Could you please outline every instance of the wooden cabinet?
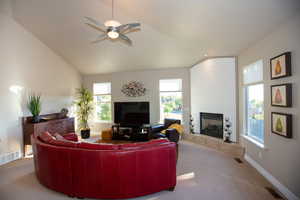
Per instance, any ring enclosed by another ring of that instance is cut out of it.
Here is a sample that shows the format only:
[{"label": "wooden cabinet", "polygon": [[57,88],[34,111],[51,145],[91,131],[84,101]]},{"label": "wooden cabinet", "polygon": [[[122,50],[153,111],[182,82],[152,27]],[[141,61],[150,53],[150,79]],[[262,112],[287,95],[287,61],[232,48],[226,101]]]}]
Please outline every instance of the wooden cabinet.
[{"label": "wooden cabinet", "polygon": [[32,117],[24,117],[22,120],[23,130],[24,150],[25,156],[26,154],[26,145],[31,145],[31,141],[30,140],[31,134],[33,134],[37,136],[46,131],[47,131],[52,134],[57,133],[63,135],[71,132],[75,132],[74,123],[74,118],[64,117],[62,117],[60,113],[55,113],[53,114],[43,115],[41,116],[42,120],[42,122],[38,123],[32,123]]}]

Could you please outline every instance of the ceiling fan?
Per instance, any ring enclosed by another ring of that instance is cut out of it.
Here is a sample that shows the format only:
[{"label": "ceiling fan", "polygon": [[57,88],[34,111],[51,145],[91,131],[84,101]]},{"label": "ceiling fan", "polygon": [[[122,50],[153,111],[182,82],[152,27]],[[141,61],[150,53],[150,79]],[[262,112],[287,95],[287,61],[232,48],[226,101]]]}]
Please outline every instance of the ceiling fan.
[{"label": "ceiling fan", "polygon": [[89,22],[86,22],[87,25],[103,33],[96,38],[97,39],[91,43],[96,43],[104,40],[107,39],[113,40],[120,39],[125,42],[129,45],[132,45],[132,42],[125,34],[136,31],[140,30],[141,23],[134,23],[122,24],[115,20],[114,19],[114,0],[112,0],[112,19],[107,21],[103,24],[99,23],[98,21],[94,19],[89,17],[85,17],[85,19]]}]

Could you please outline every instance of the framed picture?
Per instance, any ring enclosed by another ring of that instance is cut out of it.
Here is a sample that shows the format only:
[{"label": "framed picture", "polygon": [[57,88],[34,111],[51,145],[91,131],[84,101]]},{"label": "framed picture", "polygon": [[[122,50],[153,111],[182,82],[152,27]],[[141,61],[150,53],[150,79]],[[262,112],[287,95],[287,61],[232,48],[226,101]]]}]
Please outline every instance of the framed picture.
[{"label": "framed picture", "polygon": [[285,77],[290,76],[291,76],[291,52],[287,52],[270,59],[271,73],[271,79],[276,79]]},{"label": "framed picture", "polygon": [[272,85],[271,88],[271,104],[272,106],[287,107],[291,107],[292,105],[292,84],[281,84],[279,85]]},{"label": "framed picture", "polygon": [[287,114],[272,112],[271,115],[271,126],[272,132],[281,136],[287,137],[288,138],[292,138],[292,115],[288,114]]}]

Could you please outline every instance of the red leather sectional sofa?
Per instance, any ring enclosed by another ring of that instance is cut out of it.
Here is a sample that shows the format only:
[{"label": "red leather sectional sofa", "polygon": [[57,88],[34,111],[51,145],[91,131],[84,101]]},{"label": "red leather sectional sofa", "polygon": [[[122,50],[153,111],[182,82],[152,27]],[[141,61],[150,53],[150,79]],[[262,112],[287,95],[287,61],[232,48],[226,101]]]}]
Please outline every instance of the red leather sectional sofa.
[{"label": "red leather sectional sofa", "polygon": [[164,139],[153,140],[148,142],[115,145],[111,144],[99,144],[79,142],[75,134],[69,134],[64,137],[66,139],[56,139],[48,133],[45,133],[40,136],[31,138],[33,147],[35,170],[38,179],[40,183],[53,190],[63,193],[72,197],[87,198],[101,198],[108,199],[131,198],[145,195],[169,189],[174,189],[176,182],[176,144]]}]

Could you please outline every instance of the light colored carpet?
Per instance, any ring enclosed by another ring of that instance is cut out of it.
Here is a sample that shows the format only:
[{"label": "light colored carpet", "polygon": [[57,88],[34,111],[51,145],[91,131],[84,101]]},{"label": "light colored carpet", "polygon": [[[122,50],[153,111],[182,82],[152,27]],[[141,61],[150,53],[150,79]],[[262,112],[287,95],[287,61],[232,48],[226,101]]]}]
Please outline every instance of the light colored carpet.
[{"label": "light colored carpet", "polygon": [[[271,185],[254,169],[245,162],[241,164],[237,163],[233,158],[228,155],[200,146],[185,141],[181,141],[179,147],[179,158],[177,168],[178,179],[176,188],[174,192],[164,191],[154,194],[138,198],[135,200],[226,200],[268,200],[274,199],[263,187]],[[22,159],[5,165],[0,167],[0,200],[70,200],[72,199],[63,194],[52,191],[39,184],[35,176],[32,159]]]}]

